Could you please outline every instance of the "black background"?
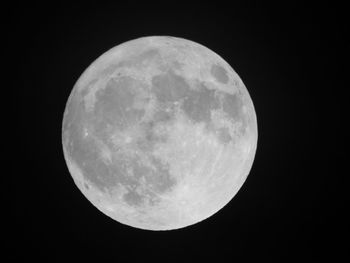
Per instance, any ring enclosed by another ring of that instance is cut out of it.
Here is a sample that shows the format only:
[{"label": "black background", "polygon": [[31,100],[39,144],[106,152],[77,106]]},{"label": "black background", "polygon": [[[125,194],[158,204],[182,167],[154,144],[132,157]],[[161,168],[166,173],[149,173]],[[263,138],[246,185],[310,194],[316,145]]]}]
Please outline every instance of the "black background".
[{"label": "black background", "polygon": [[[284,4],[265,6],[256,4],[246,7],[199,4],[194,6],[165,2],[158,5],[119,4],[109,5],[47,5],[13,6],[7,10],[6,24],[9,34],[5,41],[13,64],[9,84],[16,100],[6,101],[15,114],[15,122],[11,132],[15,137],[11,152],[10,173],[13,184],[8,198],[14,218],[9,229],[9,259],[23,258],[59,262],[75,259],[91,259],[120,261],[153,260],[178,261],[208,259],[218,262],[227,262],[244,259],[273,260],[337,258],[346,253],[345,246],[341,239],[346,234],[340,211],[345,210],[344,192],[340,192],[341,177],[340,164],[342,156],[338,146],[344,143],[343,123],[347,120],[340,117],[341,108],[340,97],[346,83],[340,80],[345,70],[342,63],[345,28],[341,7],[320,4],[314,6]],[[185,38],[203,44],[223,57],[238,73],[249,90],[257,112],[259,137],[256,157],[249,176],[241,190],[226,207],[207,220],[189,227],[175,231],[157,232],[136,229],[118,223],[99,212],[85,198],[75,186],[64,161],[61,142],[61,126],[65,104],[75,82],[90,63],[107,50],[126,41],[148,35],[167,35]]]}]

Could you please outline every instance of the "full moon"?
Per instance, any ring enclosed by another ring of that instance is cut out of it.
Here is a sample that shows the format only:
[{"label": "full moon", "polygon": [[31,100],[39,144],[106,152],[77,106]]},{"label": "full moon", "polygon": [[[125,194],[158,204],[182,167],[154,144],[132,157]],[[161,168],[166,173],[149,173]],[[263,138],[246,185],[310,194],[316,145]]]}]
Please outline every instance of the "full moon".
[{"label": "full moon", "polygon": [[242,186],[251,169],[257,146],[257,120],[252,100],[242,80],[227,62],[217,54],[204,46],[186,39],[164,36],[151,36],[128,41],[109,50],[96,59],[82,74],[73,88],[66,105],[62,127],[62,140],[64,156],[71,175],[75,183],[86,198],[101,212],[120,223],[137,228],[151,230],[169,230],[181,228],[195,224],[213,215],[225,206],[236,194]]}]

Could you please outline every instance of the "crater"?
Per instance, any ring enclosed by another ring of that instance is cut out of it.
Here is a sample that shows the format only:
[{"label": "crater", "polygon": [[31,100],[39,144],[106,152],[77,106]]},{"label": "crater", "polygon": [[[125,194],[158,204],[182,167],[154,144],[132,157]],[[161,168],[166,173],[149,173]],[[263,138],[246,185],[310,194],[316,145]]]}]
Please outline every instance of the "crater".
[{"label": "crater", "polygon": [[137,206],[141,206],[142,205],[144,201],[143,202],[143,197],[139,194],[135,188],[131,189],[129,189],[128,192],[123,195],[123,198],[124,202],[133,207]]},{"label": "crater", "polygon": [[153,48],[145,51],[139,55],[134,58],[133,60],[135,64],[139,64],[144,63],[144,64],[149,63],[149,62],[157,57],[159,57],[160,54],[158,49]]},{"label": "crater", "polygon": [[127,168],[130,171],[129,176],[133,177],[134,185],[125,184],[124,182],[123,186],[130,190],[128,193],[124,195],[124,200],[130,205],[134,206],[138,206],[146,202],[155,204],[155,196],[171,190],[176,184],[176,180],[170,175],[168,166],[163,164],[157,159],[153,157],[149,156],[145,159],[149,160],[146,162],[138,158],[133,159]]},{"label": "crater", "polygon": [[116,65],[111,67],[114,70],[118,67],[139,68],[146,67],[151,64],[151,62],[160,58],[160,53],[158,49],[156,48],[149,48],[142,52],[142,53],[134,55],[134,53],[131,55],[125,57],[121,62]]},{"label": "crater", "polygon": [[93,115],[94,113],[94,126],[96,130],[103,131],[109,126],[116,127],[122,130],[128,127],[132,124],[140,121],[144,113],[144,109],[138,109],[133,107],[137,90],[138,89],[134,87],[140,84],[130,77],[125,76],[115,79],[113,78],[109,80],[104,89],[101,89],[96,92],[96,100]]},{"label": "crater", "polygon": [[117,172],[111,166],[103,161],[100,154],[99,149],[96,144],[92,139],[88,139],[84,140],[79,134],[74,133],[73,138],[74,140],[73,145],[72,158],[82,171],[83,176],[85,180],[86,180],[102,192],[104,192],[106,188],[113,186],[116,184],[114,173]]},{"label": "crater", "polygon": [[213,64],[211,67],[210,71],[211,75],[215,78],[216,81],[223,84],[227,84],[229,79],[226,69],[220,65],[216,64]]},{"label": "crater", "polygon": [[211,89],[207,88],[203,82],[198,83],[199,87],[198,89],[193,89],[188,91],[181,107],[183,111],[189,119],[195,122],[204,122],[209,123],[211,119],[211,113],[210,115],[211,110],[219,107],[219,101],[216,95],[216,91]]},{"label": "crater", "polygon": [[228,94],[223,95],[222,104],[223,111],[227,113],[228,116],[234,121],[242,124],[240,128],[241,132],[244,132],[246,128],[247,124],[247,117],[243,111],[244,104],[241,95],[238,94],[240,93],[235,93],[234,95]]},{"label": "crater", "polygon": [[186,81],[183,77],[176,74],[170,69],[168,72],[154,76],[152,79],[152,89],[156,96],[158,102],[163,103],[173,103],[178,101],[186,96],[190,88],[190,87]]},{"label": "crater", "polygon": [[228,128],[226,127],[222,127],[217,129],[217,137],[222,144],[225,145],[226,145],[232,141],[232,137],[230,133]]}]

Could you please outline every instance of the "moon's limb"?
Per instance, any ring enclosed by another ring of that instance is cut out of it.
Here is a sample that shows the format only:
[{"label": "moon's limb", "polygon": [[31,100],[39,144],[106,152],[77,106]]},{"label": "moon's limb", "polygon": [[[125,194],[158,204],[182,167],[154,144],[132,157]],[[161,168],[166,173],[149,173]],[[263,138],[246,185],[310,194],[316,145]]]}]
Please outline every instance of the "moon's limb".
[{"label": "moon's limb", "polygon": [[218,55],[201,45],[184,39],[163,37],[149,37],[127,42],[105,53],[88,68],[77,82],[68,102],[63,123],[63,140],[65,157],[72,176],[76,178],[81,190],[94,205],[104,213],[122,223],[139,228],[155,230],[175,229],[196,223],[214,214],[230,201],[242,185],[249,172],[253,161],[257,143],[257,132],[256,117],[252,101],[242,81],[230,66]]}]

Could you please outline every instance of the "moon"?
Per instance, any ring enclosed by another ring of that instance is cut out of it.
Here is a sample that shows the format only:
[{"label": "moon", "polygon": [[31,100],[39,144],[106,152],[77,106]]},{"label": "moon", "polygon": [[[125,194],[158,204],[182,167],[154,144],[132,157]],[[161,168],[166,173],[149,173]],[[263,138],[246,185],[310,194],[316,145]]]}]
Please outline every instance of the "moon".
[{"label": "moon", "polygon": [[236,194],[242,186],[252,167],[257,145],[257,119],[252,100],[242,80],[227,62],[217,54],[201,44],[182,38],[163,36],[151,36],[128,41],[109,50],[96,59],[82,74],[73,88],[66,105],[62,126],[62,141],[65,160],[74,182],[86,198],[101,212],[120,223],[137,228],[149,230],[169,230],[182,228],[198,223],[213,215],[225,206]]}]

